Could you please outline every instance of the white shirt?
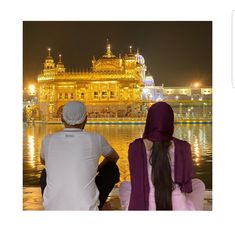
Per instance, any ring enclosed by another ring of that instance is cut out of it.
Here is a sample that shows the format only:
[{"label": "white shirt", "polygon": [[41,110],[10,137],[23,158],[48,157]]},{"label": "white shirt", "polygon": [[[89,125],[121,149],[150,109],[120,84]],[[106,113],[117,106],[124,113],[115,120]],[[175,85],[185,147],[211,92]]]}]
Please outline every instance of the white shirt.
[{"label": "white shirt", "polygon": [[43,205],[46,210],[98,210],[99,200],[99,192],[96,186],[95,181],[96,171],[97,173],[98,162],[101,155],[106,156],[112,151],[112,148],[102,135],[86,132],[76,128],[65,128],[64,130],[47,136],[43,139],[41,149],[41,158],[45,161],[45,165],[47,174],[47,185],[44,191],[43,198]]}]

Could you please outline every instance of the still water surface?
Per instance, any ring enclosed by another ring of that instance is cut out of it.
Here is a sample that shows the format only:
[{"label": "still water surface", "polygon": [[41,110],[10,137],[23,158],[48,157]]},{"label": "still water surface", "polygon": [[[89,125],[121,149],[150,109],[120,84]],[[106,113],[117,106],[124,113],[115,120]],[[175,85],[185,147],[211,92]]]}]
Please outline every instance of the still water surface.
[{"label": "still water surface", "polygon": [[[206,185],[207,190],[212,188],[212,124],[176,124],[175,129],[174,136],[187,141],[191,144],[192,153],[196,171],[196,177],[201,178]],[[39,124],[33,125],[24,125],[23,160],[23,180],[24,186],[38,186],[40,173],[43,167],[40,162],[40,144],[43,137],[47,135],[63,129],[63,125],[57,124],[55,125]],[[133,140],[142,136],[144,125],[86,125],[85,129],[86,131],[97,132],[103,135],[116,150],[119,153],[120,157],[118,164],[121,176],[121,181],[130,179],[129,174],[129,168],[127,155],[129,143],[133,141]]]}]

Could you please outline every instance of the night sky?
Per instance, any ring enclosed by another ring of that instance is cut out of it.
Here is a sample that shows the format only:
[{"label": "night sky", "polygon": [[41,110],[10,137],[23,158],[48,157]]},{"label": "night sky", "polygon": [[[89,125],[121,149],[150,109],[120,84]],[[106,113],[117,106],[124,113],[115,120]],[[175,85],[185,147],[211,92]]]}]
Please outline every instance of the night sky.
[{"label": "night sky", "polygon": [[144,21],[140,22],[136,21],[118,21],[114,22],[104,21],[103,22],[93,21],[88,22],[82,21],[63,22],[57,21],[53,22],[39,21],[23,21],[23,70],[24,86],[30,83],[36,84],[37,80],[37,76],[42,69],[44,60],[47,55],[47,48],[51,47],[51,53],[55,61],[58,62],[58,55],[62,53],[62,60],[66,68],[73,69],[90,69],[93,55],[98,59],[106,52],[106,42],[108,37],[111,44],[112,51],[117,57],[120,53],[123,57],[129,50],[129,45],[133,45],[134,52],[138,47],[140,53],[145,59],[145,63],[149,74],[153,75],[156,85],[175,86],[188,86],[194,82],[200,82],[204,86],[212,86],[212,22],[204,21],[197,21],[191,22],[183,21],[179,22],[175,21]]}]

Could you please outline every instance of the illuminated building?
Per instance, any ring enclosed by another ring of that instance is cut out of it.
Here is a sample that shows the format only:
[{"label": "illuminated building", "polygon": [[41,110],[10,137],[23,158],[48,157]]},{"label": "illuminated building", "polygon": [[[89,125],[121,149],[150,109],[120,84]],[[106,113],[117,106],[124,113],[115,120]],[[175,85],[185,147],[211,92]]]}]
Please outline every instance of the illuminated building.
[{"label": "illuminated building", "polygon": [[89,119],[96,118],[142,117],[145,118],[149,106],[156,101],[166,101],[171,104],[175,112],[176,119],[190,119],[211,118],[212,114],[212,87],[201,87],[200,83],[196,83],[189,87],[173,87],[155,86],[154,79],[151,75],[146,75],[147,67],[146,68],[144,57],[140,55],[138,49],[135,54],[132,50],[132,46],[129,47],[129,53],[123,56],[116,56],[112,53],[110,43],[107,41],[106,52],[102,57],[97,59],[94,56],[91,62],[92,65],[90,71],[68,71],[63,64],[61,54],[56,64],[53,58],[50,49],[48,49],[48,56],[45,58],[43,71],[38,75],[38,80],[37,91],[34,86],[30,86],[27,92],[29,95],[37,95],[37,103],[31,103],[30,99],[25,101],[25,106],[27,119],[54,120],[59,120],[62,109],[66,102],[76,100],[80,100],[86,104]]},{"label": "illuminated building", "polygon": [[43,71],[38,76],[38,87],[39,85],[38,101],[40,113],[40,119],[47,120],[59,117],[63,106],[66,102],[74,100],[80,100],[86,104],[89,117],[121,117],[136,116],[140,114],[141,108],[141,96],[142,88],[144,84],[146,68],[144,58],[140,55],[137,49],[137,53],[133,53],[131,45],[130,50],[123,58],[120,54],[118,57],[113,54],[111,50],[111,46],[109,42],[107,42],[106,52],[101,58],[97,59],[93,56],[92,63],[92,67],[90,71],[81,71],[75,72],[67,71],[62,61],[61,55],[59,55],[59,62],[56,64],[51,54],[51,50],[48,48],[48,55],[45,60]]}]

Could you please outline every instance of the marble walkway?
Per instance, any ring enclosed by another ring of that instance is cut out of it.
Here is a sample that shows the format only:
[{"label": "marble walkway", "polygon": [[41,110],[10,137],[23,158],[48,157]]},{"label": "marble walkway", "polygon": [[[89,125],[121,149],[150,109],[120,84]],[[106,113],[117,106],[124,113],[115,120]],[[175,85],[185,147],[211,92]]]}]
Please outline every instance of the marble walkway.
[{"label": "marble walkway", "polygon": [[[39,187],[24,187],[23,190],[23,210],[29,210],[34,211],[43,210],[41,192]],[[119,202],[118,192],[118,188],[114,188],[110,194],[106,203],[103,210],[121,210],[120,201]],[[212,191],[206,191],[205,195],[204,204],[204,210],[211,211],[212,209]]]}]

